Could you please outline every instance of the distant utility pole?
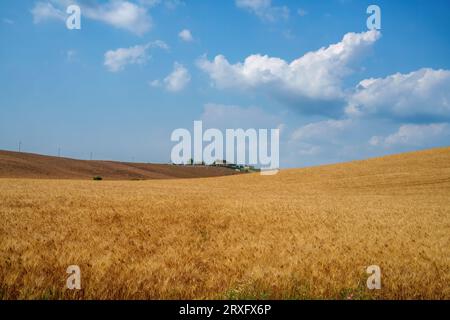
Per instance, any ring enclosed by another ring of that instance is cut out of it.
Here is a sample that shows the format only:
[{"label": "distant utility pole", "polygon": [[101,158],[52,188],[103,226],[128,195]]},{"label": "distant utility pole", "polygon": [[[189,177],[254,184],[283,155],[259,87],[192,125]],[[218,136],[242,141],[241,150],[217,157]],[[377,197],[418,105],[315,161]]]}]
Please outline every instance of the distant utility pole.
[{"label": "distant utility pole", "polygon": [[61,149],[59,146],[58,151],[58,157],[60,157],[61,153]]},{"label": "distant utility pole", "polygon": [[93,158],[93,153],[91,151],[90,153],[90,158],[91,162]]},{"label": "distant utility pole", "polygon": [[21,147],[22,143],[23,142],[19,141],[19,152],[21,152]]}]

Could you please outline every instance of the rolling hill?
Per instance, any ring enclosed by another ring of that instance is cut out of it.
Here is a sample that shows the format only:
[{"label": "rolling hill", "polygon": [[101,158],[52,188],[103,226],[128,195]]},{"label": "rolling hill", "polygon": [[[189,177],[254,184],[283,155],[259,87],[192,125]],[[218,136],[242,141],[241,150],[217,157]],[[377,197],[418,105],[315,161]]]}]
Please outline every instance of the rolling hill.
[{"label": "rolling hill", "polygon": [[167,179],[194,178],[224,176],[236,174],[238,173],[232,169],[204,166],[179,166],[163,164],[127,163],[123,162],[107,161],[93,161],[79,160],[34,154],[5,151],[0,151],[0,178],[67,179],[91,179],[95,176],[100,176],[106,180],[134,180]]},{"label": "rolling hill", "polygon": [[[311,168],[283,170],[273,176],[251,174],[203,179],[178,179],[135,181],[107,181],[20,179],[0,179],[0,299],[346,299],[450,299],[450,148],[440,148],[360,161]],[[65,289],[68,265],[78,265],[81,270],[81,291],[72,291]],[[381,273],[381,290],[369,290],[366,285],[368,279],[367,268],[374,265],[379,266]]]}]

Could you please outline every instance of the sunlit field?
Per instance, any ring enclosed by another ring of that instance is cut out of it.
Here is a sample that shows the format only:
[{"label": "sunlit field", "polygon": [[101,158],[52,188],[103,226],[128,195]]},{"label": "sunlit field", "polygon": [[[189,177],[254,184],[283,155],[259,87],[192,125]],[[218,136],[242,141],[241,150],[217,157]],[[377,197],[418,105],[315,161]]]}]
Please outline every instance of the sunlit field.
[{"label": "sunlit field", "polygon": [[[363,161],[312,168],[285,170],[274,176],[263,176],[256,174],[181,180],[115,181],[0,179],[0,298],[6,299],[329,299],[450,299],[450,147]],[[81,269],[81,291],[66,290],[66,270],[69,265],[78,265]],[[382,286],[380,290],[368,290],[366,268],[371,265],[380,265]]]}]

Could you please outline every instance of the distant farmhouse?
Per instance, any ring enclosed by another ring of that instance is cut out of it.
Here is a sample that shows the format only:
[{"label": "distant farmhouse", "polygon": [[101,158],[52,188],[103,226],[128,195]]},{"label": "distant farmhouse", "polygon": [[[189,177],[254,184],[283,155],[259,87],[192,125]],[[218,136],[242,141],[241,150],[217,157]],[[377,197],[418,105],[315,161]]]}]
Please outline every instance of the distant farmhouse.
[{"label": "distant farmhouse", "polygon": [[229,163],[225,160],[216,160],[212,166],[219,167],[224,167],[235,170],[235,171],[246,172],[258,172],[261,170],[254,167],[255,166],[245,165],[239,165],[231,163]]},{"label": "distant farmhouse", "polygon": [[[248,173],[253,172],[260,172],[260,169],[253,167],[255,166],[245,165],[239,165],[227,162],[226,160],[216,160],[213,164],[209,165],[208,166],[217,167],[221,167],[231,169],[240,172],[244,172]],[[207,165],[203,162],[199,163],[194,163],[194,159],[190,159],[187,164],[182,164],[180,165],[189,166],[207,166]]]}]

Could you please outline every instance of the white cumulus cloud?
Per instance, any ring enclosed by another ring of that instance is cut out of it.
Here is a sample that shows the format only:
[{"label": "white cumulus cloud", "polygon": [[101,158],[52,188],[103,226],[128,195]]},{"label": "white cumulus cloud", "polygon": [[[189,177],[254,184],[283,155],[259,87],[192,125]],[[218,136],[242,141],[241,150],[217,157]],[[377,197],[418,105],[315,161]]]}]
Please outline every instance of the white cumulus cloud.
[{"label": "white cumulus cloud", "polygon": [[362,33],[349,33],[344,36],[341,42],[320,49],[316,51],[307,53],[299,58],[289,63],[280,58],[257,54],[249,56],[242,62],[232,64],[222,55],[218,55],[211,62],[204,56],[197,63],[200,69],[207,73],[213,82],[218,88],[249,89],[259,90],[271,93],[275,96],[290,99],[332,100],[345,98],[345,94],[341,87],[342,78],[351,73],[350,65],[368,48],[380,38],[381,34],[375,30]]},{"label": "white cumulus cloud", "polygon": [[416,119],[450,117],[450,71],[446,70],[436,70],[424,68],[407,74],[396,73],[385,78],[372,79],[368,79],[361,81],[355,93],[349,99],[349,103],[346,109],[347,114],[355,116],[371,116],[378,115],[401,119]]},{"label": "white cumulus cloud", "polygon": [[186,29],[182,30],[178,35],[180,39],[186,42],[192,42],[194,39],[190,30]]},{"label": "white cumulus cloud", "polygon": [[422,125],[412,124],[403,125],[394,133],[385,137],[381,136],[373,136],[368,143],[373,146],[385,147],[408,146],[418,147],[423,146],[429,146],[438,141],[444,139],[448,140],[450,137],[450,127],[448,123],[434,123]]},{"label": "white cumulus cloud", "polygon": [[117,28],[129,31],[138,35],[142,35],[151,29],[152,25],[152,20],[147,10],[146,6],[137,4],[129,1],[119,0],[111,0],[100,3],[93,1],[77,0],[79,1],[57,0],[50,0],[37,2],[32,10],[33,19],[34,23],[39,23],[48,20],[64,20],[67,18],[66,9],[68,5],[73,4],[79,5],[81,9],[81,13],[83,18],[99,21]]},{"label": "white cumulus cloud", "polygon": [[163,82],[165,86],[166,90],[167,90],[171,92],[178,92],[184,89],[189,83],[191,79],[191,77],[189,71],[182,64],[176,63],[175,62],[173,71],[165,78]]},{"label": "white cumulus cloud", "polygon": [[87,17],[94,20],[100,21],[118,28],[127,30],[139,35],[141,35],[149,31],[152,26],[152,21],[145,8],[131,2],[125,1],[112,0],[104,4],[93,6],[88,6],[82,7],[82,13]]}]

